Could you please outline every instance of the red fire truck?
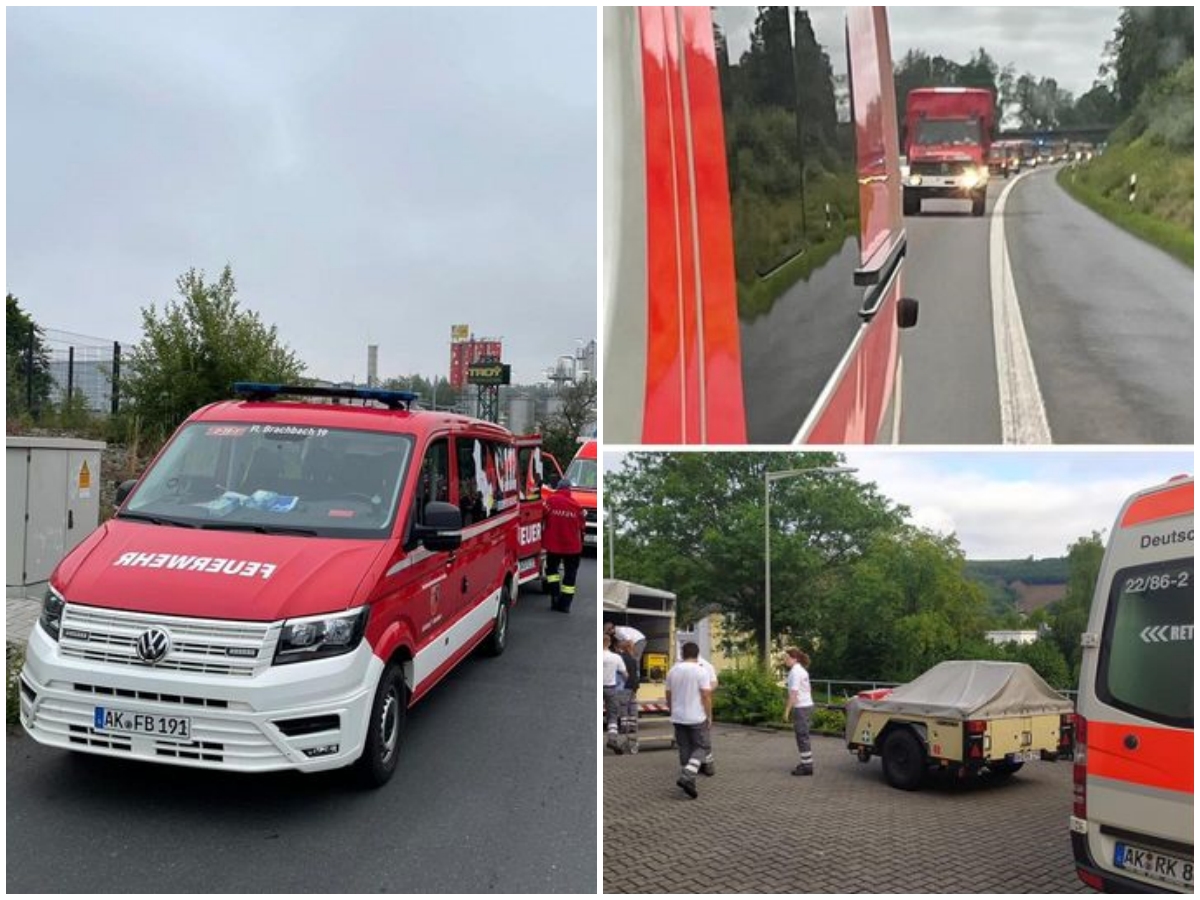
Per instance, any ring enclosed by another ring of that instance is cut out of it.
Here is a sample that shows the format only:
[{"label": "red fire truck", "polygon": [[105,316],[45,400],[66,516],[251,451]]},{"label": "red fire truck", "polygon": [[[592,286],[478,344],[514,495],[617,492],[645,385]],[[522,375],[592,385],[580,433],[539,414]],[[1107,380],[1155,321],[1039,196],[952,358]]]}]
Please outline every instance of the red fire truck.
[{"label": "red fire truck", "polygon": [[621,443],[870,443],[896,435],[901,367],[899,329],[916,323],[916,302],[901,298],[905,251],[895,99],[886,11],[881,9],[822,7],[641,7],[604,10],[604,430],[606,440]]},{"label": "red fire truck", "polygon": [[909,173],[904,189],[904,215],[920,214],[922,200],[936,198],[970,199],[974,217],[985,214],[989,166],[988,159],[994,120],[994,101],[992,92],[984,89],[940,87],[913,89],[908,95],[906,111],[906,142]]}]

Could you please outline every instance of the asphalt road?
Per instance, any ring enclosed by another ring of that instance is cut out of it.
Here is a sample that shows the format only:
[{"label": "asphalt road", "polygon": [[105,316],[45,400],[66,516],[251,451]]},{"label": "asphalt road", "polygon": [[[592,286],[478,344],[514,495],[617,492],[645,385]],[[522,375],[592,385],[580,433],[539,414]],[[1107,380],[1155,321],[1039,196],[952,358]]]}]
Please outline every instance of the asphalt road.
[{"label": "asphalt road", "polygon": [[916,792],[899,791],[886,785],[878,759],[863,765],[847,752],[841,738],[814,736],[815,775],[808,779],[789,775],[798,758],[791,730],[773,732],[719,725],[714,730],[715,777],[698,779],[699,798],[691,801],[675,784],[679,764],[676,751],[657,750],[604,758],[604,890],[609,893],[839,893],[1048,894],[1089,892],[1075,874],[1068,827],[1072,798],[1072,765],[1065,762],[1028,764],[1007,782],[984,777],[960,783],[942,777]]},{"label": "asphalt road", "polygon": [[[1052,442],[1057,443],[1189,443],[1193,433],[1194,272],[1164,253],[1121,230],[1067,196],[1054,181],[1055,170],[1037,170],[1024,176],[1010,192],[1003,218],[1012,280]],[[923,216],[906,218],[910,244],[904,293],[921,301],[920,323],[903,334],[904,388],[901,440],[906,443],[1000,443],[1003,438],[992,314],[990,231],[997,199],[1008,182],[996,178],[989,188],[988,215],[971,218],[967,204],[948,201],[926,202]]]},{"label": "asphalt road", "polygon": [[369,792],[357,790],[339,773],[238,776],[91,757],[43,748],[12,727],[7,733],[7,892],[595,892],[597,867],[595,703],[596,562],[585,557],[579,571],[579,593],[571,616],[551,612],[543,595],[525,593],[512,613],[508,649],[497,660],[476,656],[463,663],[410,712],[399,770],[387,787]]}]

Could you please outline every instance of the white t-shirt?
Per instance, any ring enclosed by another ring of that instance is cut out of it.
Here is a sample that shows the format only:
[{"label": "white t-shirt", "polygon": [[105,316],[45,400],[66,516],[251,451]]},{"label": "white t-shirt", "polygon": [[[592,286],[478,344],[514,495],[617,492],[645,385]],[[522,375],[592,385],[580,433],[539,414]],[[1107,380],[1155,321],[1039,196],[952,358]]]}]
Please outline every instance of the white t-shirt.
[{"label": "white t-shirt", "polygon": [[619,654],[606,649],[603,655],[603,687],[608,688],[616,688],[618,672],[624,677],[628,674],[623,660]]},{"label": "white t-shirt", "polygon": [[795,691],[797,695],[796,707],[810,707],[814,705],[808,672],[798,661],[789,670],[787,678],[787,688],[789,692]]},{"label": "white t-shirt", "polygon": [[635,628],[623,625],[616,625],[614,628],[614,634],[620,642],[628,641],[635,644],[647,640],[644,634]]},{"label": "white t-shirt", "polygon": [[710,689],[716,690],[718,684],[718,677],[715,668],[706,660],[702,656],[697,659],[698,664],[705,670],[708,676]]},{"label": "white t-shirt", "polygon": [[672,667],[666,677],[666,688],[670,695],[671,721],[676,724],[691,725],[702,724],[707,721],[707,714],[704,706],[701,691],[711,690],[708,672],[695,661],[681,661]]}]

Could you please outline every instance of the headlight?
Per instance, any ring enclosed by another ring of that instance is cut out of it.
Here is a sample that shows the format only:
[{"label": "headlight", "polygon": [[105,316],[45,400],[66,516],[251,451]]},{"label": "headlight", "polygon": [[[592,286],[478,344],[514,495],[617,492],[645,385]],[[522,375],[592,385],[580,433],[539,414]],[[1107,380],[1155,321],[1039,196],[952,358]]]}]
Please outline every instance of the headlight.
[{"label": "headlight", "polygon": [[369,611],[368,606],[350,612],[288,620],[283,626],[273,664],[285,664],[340,655],[353,651],[358,646],[364,634]]},{"label": "headlight", "polygon": [[986,168],[981,172],[979,169],[968,167],[963,172],[961,179],[962,186],[968,188],[974,188],[982,182],[986,180]]},{"label": "headlight", "polygon": [[61,622],[65,606],[65,600],[62,595],[55,591],[52,587],[48,587],[43,601],[43,605],[39,620],[39,624],[56,643],[60,639]]},{"label": "headlight", "polygon": [[919,174],[912,174],[909,178],[909,183],[913,186],[917,186],[921,185],[922,181],[922,176]]}]

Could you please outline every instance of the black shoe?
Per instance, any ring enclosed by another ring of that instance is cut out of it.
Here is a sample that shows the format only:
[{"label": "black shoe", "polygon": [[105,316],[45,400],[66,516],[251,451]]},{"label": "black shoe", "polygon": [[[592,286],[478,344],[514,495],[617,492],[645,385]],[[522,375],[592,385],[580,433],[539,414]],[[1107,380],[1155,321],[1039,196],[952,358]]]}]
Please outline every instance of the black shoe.
[{"label": "black shoe", "polygon": [[570,609],[569,605],[563,604],[561,603],[553,607],[552,607],[555,611],[563,613],[569,613]]},{"label": "black shoe", "polygon": [[812,766],[797,765],[791,772],[792,775],[797,776],[812,776],[814,773]]},{"label": "black shoe", "polygon": [[682,773],[677,780],[677,785],[690,797],[694,799],[698,797],[698,792],[694,778]]},{"label": "black shoe", "polygon": [[704,775],[710,777],[715,776],[715,763],[711,762],[706,762],[701,765],[700,772]]},{"label": "black shoe", "polygon": [[615,735],[611,735],[607,738],[606,746],[610,749],[617,755],[622,755],[624,751],[619,742],[619,740]]}]

